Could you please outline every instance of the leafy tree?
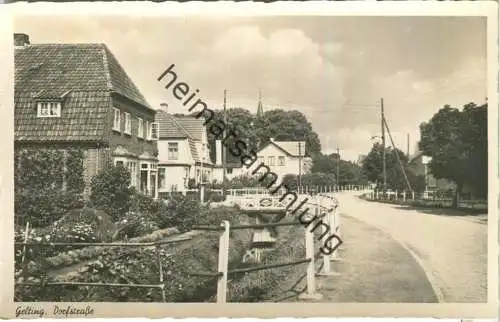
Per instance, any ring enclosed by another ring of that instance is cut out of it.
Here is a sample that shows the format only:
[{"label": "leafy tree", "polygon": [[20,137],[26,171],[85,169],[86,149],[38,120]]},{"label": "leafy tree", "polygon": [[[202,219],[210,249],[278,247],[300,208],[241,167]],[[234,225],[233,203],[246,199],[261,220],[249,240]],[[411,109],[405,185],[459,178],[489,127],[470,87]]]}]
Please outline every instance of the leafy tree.
[{"label": "leafy tree", "polygon": [[475,193],[483,197],[487,195],[487,104],[480,106],[469,102],[462,110],[446,105],[433,116],[429,122],[425,122],[420,125],[421,137],[419,147],[425,155],[433,157],[430,163],[430,172],[438,179],[445,178],[455,182],[457,186],[454,201],[455,206],[465,184],[470,186]]},{"label": "leafy tree", "polygon": [[[329,155],[317,154],[313,160],[313,164],[311,172],[316,173],[323,173],[330,174],[334,175],[335,179],[335,183],[342,185],[349,184],[363,184],[367,183],[366,177],[364,175],[361,168],[356,164],[352,162],[344,160],[341,160],[339,155],[335,153]],[[336,178],[337,174],[337,167],[338,165],[339,179]]]},{"label": "leafy tree", "polygon": [[[425,185],[424,179],[420,176],[415,175],[408,167],[408,158],[401,150],[397,149],[395,150],[390,147],[386,147],[386,188],[399,191],[408,189],[401,165],[396,154],[398,154],[411,187],[415,191],[421,191]],[[380,143],[375,143],[372,147],[372,149],[363,162],[362,170],[369,181],[377,183],[382,186],[383,182],[383,169],[382,171],[383,148]]]},{"label": "leafy tree", "polygon": [[273,109],[265,112],[262,118],[256,119],[256,130],[259,141],[263,144],[268,143],[270,138],[273,138],[279,141],[306,141],[306,154],[312,156],[321,152],[321,145],[317,133],[313,131],[312,125],[305,116],[305,115],[298,111],[297,110],[287,111],[280,109]]},{"label": "leafy tree", "polygon": [[96,176],[92,179],[91,186],[91,194],[89,200],[89,206],[104,211],[116,221],[120,220],[125,217],[126,213],[129,211],[131,198],[134,192],[134,188],[130,188],[130,174],[126,168],[121,165],[113,166],[114,165],[105,168]]},{"label": "leafy tree", "polygon": [[[235,131],[237,139],[246,143],[248,148],[256,151],[269,142],[271,137],[279,141],[306,141],[306,155],[316,155],[321,149],[320,141],[318,135],[313,131],[311,123],[307,119],[300,111],[286,111],[279,109],[271,110],[264,113],[263,117],[259,118],[254,114],[243,108],[237,107],[227,109],[226,121],[227,129],[231,129]],[[223,110],[214,110],[214,115],[207,127],[210,129],[210,124],[224,124],[224,119]],[[215,161],[215,143],[216,137],[208,129],[208,137],[211,161]],[[228,163],[240,163],[240,158],[231,154],[228,147],[227,160]],[[234,139],[229,139],[226,144],[229,147],[234,146]],[[208,116],[208,112],[203,115]]]}]

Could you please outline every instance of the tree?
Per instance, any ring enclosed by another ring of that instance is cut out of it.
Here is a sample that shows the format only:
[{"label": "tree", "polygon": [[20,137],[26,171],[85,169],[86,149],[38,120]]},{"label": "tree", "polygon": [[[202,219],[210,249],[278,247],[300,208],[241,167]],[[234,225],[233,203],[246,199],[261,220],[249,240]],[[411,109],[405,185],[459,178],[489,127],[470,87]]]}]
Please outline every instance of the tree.
[{"label": "tree", "polygon": [[[403,170],[404,170],[413,191],[422,191],[422,187],[423,180],[423,178],[416,175],[408,168],[408,159],[404,152],[398,149],[394,149],[390,147],[385,147],[386,159],[386,188],[399,191],[408,189],[408,188]],[[369,181],[382,185],[383,181],[382,158],[383,148],[380,143],[375,143],[372,147],[371,151],[363,161],[362,171],[366,176]],[[404,169],[402,169],[397,154],[398,154]]]},{"label": "tree", "polygon": [[[303,114],[297,111],[272,110],[265,112],[262,117],[257,118],[256,115],[243,108],[235,107],[226,110],[226,128],[234,130],[238,140],[245,142],[249,148],[257,152],[262,147],[269,142],[270,138],[274,138],[278,141],[298,141],[302,140],[306,141],[306,155],[316,155],[321,149],[320,141],[318,135],[312,129],[312,125]],[[215,143],[216,137],[208,130],[208,137],[211,161],[215,161]],[[224,114],[223,110],[214,110],[214,115],[210,123],[223,122],[224,118]],[[233,155],[228,151],[226,159],[228,163],[240,163],[240,158]],[[227,146],[233,146],[233,142],[228,141]],[[195,112],[193,115],[199,114]]]},{"label": "tree", "polygon": [[420,125],[421,137],[418,148],[426,155],[432,157],[429,167],[432,174],[438,179],[444,178],[454,181],[457,186],[453,205],[457,205],[458,197],[461,193],[464,185],[469,185],[475,193],[484,197],[487,193],[487,104],[479,106],[469,102],[462,110],[446,105],[433,116],[429,122],[425,122]]},{"label": "tree", "polygon": [[[356,164],[352,162],[344,160],[341,160],[339,155],[335,153],[328,155],[318,154],[314,157],[313,161],[313,165],[311,169],[311,173],[324,173],[333,175],[336,179],[335,180],[334,184],[344,185],[349,184],[363,184],[367,183],[366,177],[364,175],[361,168]],[[337,180],[337,165],[339,170],[339,177]]]},{"label": "tree", "polygon": [[313,131],[312,125],[305,116],[305,115],[298,111],[297,110],[287,111],[280,109],[265,111],[263,117],[256,119],[256,133],[261,145],[268,143],[270,138],[274,138],[278,141],[306,141],[306,148],[305,153],[310,156],[320,153],[321,147],[319,137],[316,132]]}]

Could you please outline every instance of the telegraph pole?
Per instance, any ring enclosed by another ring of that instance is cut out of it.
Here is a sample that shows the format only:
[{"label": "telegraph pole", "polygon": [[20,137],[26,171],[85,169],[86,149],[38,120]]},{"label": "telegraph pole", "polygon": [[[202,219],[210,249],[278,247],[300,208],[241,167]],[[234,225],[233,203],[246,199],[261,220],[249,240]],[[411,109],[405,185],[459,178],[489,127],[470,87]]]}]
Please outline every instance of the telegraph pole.
[{"label": "telegraph pole", "polygon": [[407,153],[408,163],[410,160],[410,146],[409,148],[410,142],[409,144],[410,139],[410,135],[411,134],[407,133]]},{"label": "telegraph pole", "polygon": [[301,187],[301,183],[302,169],[302,164],[301,147],[301,143],[299,140],[298,144],[299,154],[299,187]]},{"label": "telegraph pole", "polygon": [[[225,184],[227,179],[226,176],[226,156],[227,152],[226,147],[224,144],[220,144],[222,145],[222,155],[223,175],[223,183]],[[223,109],[223,113],[224,125],[228,124],[227,123],[226,103],[226,98],[227,92],[225,88],[224,90],[224,94]],[[223,135],[223,139],[225,139],[226,135],[226,129],[224,126]]]},{"label": "telegraph pole", "polygon": [[340,164],[340,156],[339,149],[337,146],[337,153],[338,159],[337,157],[336,172],[337,186],[341,185],[340,184],[340,179],[339,181],[340,175],[340,170],[339,172],[340,168],[339,166]]},{"label": "telegraph pole", "polygon": [[382,162],[383,180],[383,190],[387,189],[386,188],[387,181],[386,180],[386,151],[385,146],[386,148],[385,139],[385,125],[384,108],[383,99],[382,97],[380,101],[381,113],[381,128],[382,140],[383,158]]}]

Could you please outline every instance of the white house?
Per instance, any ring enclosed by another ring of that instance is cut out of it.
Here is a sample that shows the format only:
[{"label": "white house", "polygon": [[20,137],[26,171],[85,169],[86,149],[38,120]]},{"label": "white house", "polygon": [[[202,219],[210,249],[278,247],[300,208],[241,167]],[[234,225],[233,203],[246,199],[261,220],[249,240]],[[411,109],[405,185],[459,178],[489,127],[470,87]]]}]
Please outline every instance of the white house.
[{"label": "white house", "polygon": [[203,175],[203,182],[211,182],[213,165],[209,157],[208,139],[206,129],[203,124],[204,120],[189,116],[173,116],[162,110],[157,112],[155,119],[159,126],[159,137],[157,142],[158,148],[158,189],[159,193],[165,192],[184,191],[188,188],[189,179],[194,179],[195,184],[201,183]]},{"label": "white house", "polygon": [[[277,141],[271,138],[269,143],[260,149],[257,153],[258,159],[251,168],[248,169],[240,164],[237,165],[231,164],[226,165],[226,177],[229,179],[242,175],[251,175],[252,171],[256,170],[261,163],[269,167],[270,171],[274,173],[278,176],[278,180],[277,184],[279,184],[284,176],[288,174],[305,174],[310,173],[312,164],[311,158],[305,156],[305,141]],[[216,171],[214,176],[218,182],[222,180],[222,172],[220,162],[216,161]],[[220,155],[220,144],[216,144],[216,152],[217,160],[221,160]],[[261,168],[260,172],[264,173],[265,170]]]}]

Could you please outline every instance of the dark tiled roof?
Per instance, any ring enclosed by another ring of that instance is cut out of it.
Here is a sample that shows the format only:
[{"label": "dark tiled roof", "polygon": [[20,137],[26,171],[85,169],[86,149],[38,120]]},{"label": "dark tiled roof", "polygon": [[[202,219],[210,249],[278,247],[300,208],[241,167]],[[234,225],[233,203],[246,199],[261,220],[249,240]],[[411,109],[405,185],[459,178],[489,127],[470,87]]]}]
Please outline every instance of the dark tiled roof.
[{"label": "dark tiled roof", "polygon": [[193,139],[189,138],[189,145],[190,149],[194,162],[200,162],[201,160],[198,154],[195,141]]},{"label": "dark tiled roof", "polygon": [[196,140],[201,141],[202,141],[203,131],[206,131],[206,129],[204,125],[203,126],[204,120],[202,119],[189,116],[177,116],[175,117],[179,124],[188,132],[190,136]]},{"label": "dark tiled roof", "polygon": [[180,138],[186,138],[190,137],[189,133],[182,127],[175,117],[161,110],[156,112],[155,121],[159,123],[159,139]]},{"label": "dark tiled roof", "polygon": [[[105,137],[112,104],[110,92],[115,92],[146,107],[150,108],[144,98],[135,86],[114,56],[104,44],[35,44],[15,49],[15,140],[30,141],[92,141],[101,140]],[[58,118],[37,118],[36,113],[36,99],[58,99],[62,99],[62,115]]]}]

